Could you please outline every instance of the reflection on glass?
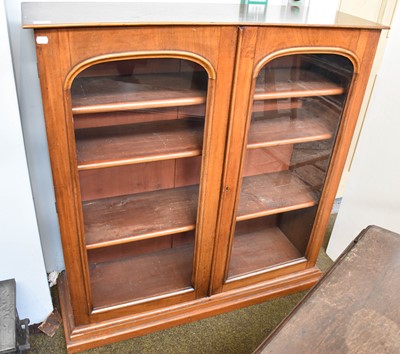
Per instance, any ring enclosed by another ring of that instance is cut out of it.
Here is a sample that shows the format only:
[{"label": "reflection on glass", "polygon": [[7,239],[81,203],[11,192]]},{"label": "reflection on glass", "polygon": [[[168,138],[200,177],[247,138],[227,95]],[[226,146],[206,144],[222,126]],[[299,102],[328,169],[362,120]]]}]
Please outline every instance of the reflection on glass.
[{"label": "reflection on glass", "polygon": [[250,275],[256,271],[272,269],[278,265],[288,264],[292,261],[304,257],[319,202],[344,104],[353,72],[352,64],[347,58],[336,55],[322,54],[313,55],[293,55],[280,57],[266,64],[257,76],[251,120],[243,169],[243,177],[236,221],[236,226],[230,259],[228,278]]},{"label": "reflection on glass", "polygon": [[131,301],[160,296],[192,287],[192,275],[195,231],[204,129],[208,76],[200,65],[186,60],[176,59],[133,59],[96,64],[81,72],[74,80],[71,91],[84,229],[88,259],[88,266],[94,307],[109,306]]}]

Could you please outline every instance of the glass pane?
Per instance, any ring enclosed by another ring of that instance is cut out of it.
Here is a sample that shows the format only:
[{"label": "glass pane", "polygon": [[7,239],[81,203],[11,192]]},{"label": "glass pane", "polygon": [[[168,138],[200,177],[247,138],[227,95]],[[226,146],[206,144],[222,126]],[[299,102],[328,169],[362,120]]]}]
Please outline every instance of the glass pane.
[{"label": "glass pane", "polygon": [[253,106],[243,170],[243,176],[230,262],[228,277],[241,276],[264,269],[272,269],[275,265],[289,264],[294,260],[304,257],[322,191],[341,115],[353,73],[352,63],[346,58],[336,55],[321,54],[303,55],[282,56],[266,64],[257,77]]},{"label": "glass pane", "polygon": [[139,59],[107,62],[95,65],[81,72],[74,81],[71,90],[78,166],[86,246],[88,254],[88,266],[92,290],[93,306],[100,307],[163,295],[192,287],[192,277],[195,231],[202,154],[208,75],[199,64],[180,59]]}]

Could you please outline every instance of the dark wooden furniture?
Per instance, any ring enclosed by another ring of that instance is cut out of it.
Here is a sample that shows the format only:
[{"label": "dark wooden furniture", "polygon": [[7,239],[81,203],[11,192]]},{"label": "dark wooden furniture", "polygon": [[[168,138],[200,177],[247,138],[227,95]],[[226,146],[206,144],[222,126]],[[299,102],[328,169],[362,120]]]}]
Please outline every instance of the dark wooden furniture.
[{"label": "dark wooden furniture", "polygon": [[[306,23],[301,16],[290,24],[254,17],[247,6],[223,5],[104,3],[28,3],[23,6],[24,28],[34,28],[43,101],[66,271],[59,283],[68,350],[73,352],[161,329],[255,303],[310,287],[321,275],[315,264],[356,121],[381,28],[377,25],[341,14],[330,24]],[[279,13],[287,15],[291,8],[282,8]]]},{"label": "dark wooden furniture", "polygon": [[400,235],[375,226],[370,226],[359,235],[344,252],[331,269],[307,295],[302,301],[280,325],[257,349],[254,353],[338,353],[400,353],[400,279],[399,275],[400,257]]},{"label": "dark wooden furniture", "polygon": [[30,349],[29,338],[29,319],[24,319],[20,320],[18,314],[16,306],[16,284],[15,279],[9,279],[0,281],[0,354],[13,353],[25,353]]}]

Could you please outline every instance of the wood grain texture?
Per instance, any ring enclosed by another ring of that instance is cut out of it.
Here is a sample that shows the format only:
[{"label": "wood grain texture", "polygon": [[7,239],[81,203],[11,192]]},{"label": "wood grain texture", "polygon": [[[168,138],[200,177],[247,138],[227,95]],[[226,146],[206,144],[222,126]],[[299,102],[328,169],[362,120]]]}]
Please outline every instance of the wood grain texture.
[{"label": "wood grain texture", "polygon": [[398,271],[400,264],[400,235],[378,227],[372,226],[365,230],[349,247],[335,263],[333,267],[260,347],[254,353],[279,353],[284,352],[309,353],[311,348],[314,353],[396,353],[400,351],[400,309],[398,305],[400,301],[400,283],[398,275]]},{"label": "wood grain texture", "polygon": [[213,266],[213,270],[210,293],[215,294],[221,292],[226,278],[226,270],[232,239],[232,225],[236,216],[235,209],[239,193],[240,176],[238,176],[242,159],[246,149],[246,133],[248,129],[252,99],[249,95],[253,88],[253,82],[252,78],[253,74],[254,56],[255,47],[257,42],[257,28],[239,28],[237,40],[237,46],[235,56],[235,65],[236,69],[234,73],[232,87],[232,100],[231,104],[229,128],[226,144],[226,152],[224,160],[223,190],[220,199],[215,245]]},{"label": "wood grain texture", "polygon": [[194,185],[199,185],[200,183],[201,172],[202,164],[202,156],[193,157],[181,159],[175,159],[175,170],[174,187],[180,187]]},{"label": "wood grain texture", "polygon": [[79,172],[79,178],[81,189],[81,197],[82,201],[94,200],[132,194],[154,191],[164,189],[194,185],[199,185],[200,181],[202,161],[202,155],[197,157],[183,158],[174,160],[170,159],[153,162],[120,166],[98,169],[83,170]]},{"label": "wood grain texture", "polygon": [[[197,203],[198,187],[193,186],[137,194],[84,202],[83,206],[86,240],[88,249],[95,248],[147,238],[161,236],[191,230],[195,228]],[[237,220],[243,220],[311,206],[316,204],[319,196],[306,184],[299,179],[289,170],[275,173],[246,177],[243,182]]]},{"label": "wood grain texture", "polygon": [[144,193],[86,202],[82,205],[84,217],[86,244],[88,249],[102,247],[146,238],[163,236],[195,229],[198,198],[198,186],[191,186]]},{"label": "wood grain texture", "polygon": [[293,119],[292,110],[267,111],[261,115],[257,114],[253,116],[250,125],[247,146],[248,149],[285,144],[289,144],[319,140],[329,139],[333,137],[337,127],[341,112],[336,106],[330,105],[322,104],[316,100],[310,100],[300,109],[296,110],[296,118]]},{"label": "wood grain texture", "polygon": [[264,175],[260,175],[249,177],[245,177],[242,184],[239,203],[237,216],[236,220],[239,221],[278,213],[312,206],[318,203],[318,194],[313,191],[310,187],[299,179],[291,171],[283,171]]},{"label": "wood grain texture", "polygon": [[[137,164],[98,169],[83,170],[79,172],[79,176],[81,195],[82,201],[87,201],[108,198],[125,195],[155,191],[155,190],[172,188],[175,186],[174,179],[176,172],[176,161],[172,160],[166,160],[139,164]],[[197,176],[197,185],[199,182],[199,173]]]},{"label": "wood grain texture", "polygon": [[[70,138],[70,131],[66,123],[69,114],[62,99],[64,93],[63,89],[66,73],[72,68],[69,55],[68,37],[65,33],[61,33],[57,30],[43,33],[37,30],[36,35],[46,35],[51,44],[47,46],[36,46],[39,73],[41,81],[41,88],[45,117],[47,138],[52,169],[53,181],[56,199],[56,204],[60,229],[65,265],[69,270],[67,277],[71,284],[69,296],[73,301],[73,307],[72,312],[75,323],[82,324],[89,323],[89,311],[88,298],[90,301],[88,274],[86,265],[86,253],[82,248],[84,242],[79,231],[80,219],[76,216],[76,211],[79,205],[74,197],[77,182],[71,177],[73,174],[71,164],[76,165],[73,158],[74,153],[71,149],[74,145],[69,144]],[[70,230],[74,230],[72,236]]]},{"label": "wood grain texture", "polygon": [[204,120],[190,119],[180,119],[178,120],[153,122],[118,126],[87,129],[81,129],[76,132],[76,142],[78,162],[78,170],[94,169],[138,163],[194,156],[200,155],[202,151],[204,124]]}]

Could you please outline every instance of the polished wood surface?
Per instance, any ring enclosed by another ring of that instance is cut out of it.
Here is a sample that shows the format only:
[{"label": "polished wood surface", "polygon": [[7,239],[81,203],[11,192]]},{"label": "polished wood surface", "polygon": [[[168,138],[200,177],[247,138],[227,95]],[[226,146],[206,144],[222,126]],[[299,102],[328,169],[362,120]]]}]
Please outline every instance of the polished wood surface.
[{"label": "polished wood surface", "polygon": [[[316,282],[320,274],[315,263],[360,105],[379,32],[374,24],[354,22],[352,29],[340,21],[333,25],[256,24],[242,26],[244,19],[225,25],[188,22],[183,25],[152,22],[151,16],[143,23],[139,12],[136,22],[122,20],[135,9],[136,4],[85,4],[96,11],[75,11],[75,22],[65,22],[75,5],[60,4],[24,5],[24,16],[32,9],[45,17],[27,19],[26,26],[36,28],[38,64],[66,269],[60,288],[68,351],[73,352],[180,324],[307,288]],[[295,61],[288,85],[285,77],[288,60],[283,67],[277,66],[273,85],[255,84],[259,65],[277,57],[294,54],[344,56],[354,67],[355,77],[349,89],[346,81],[332,80],[335,70],[309,76],[311,62]],[[141,66],[146,59],[172,59],[192,63],[184,68],[169,63],[164,70],[153,70],[156,79]],[[249,267],[250,237],[261,247],[275,247],[276,258],[254,257],[253,270]],[[137,73],[144,87],[120,78],[134,60],[141,60]],[[195,65],[207,73],[207,89],[185,76]],[[195,6],[185,4],[176,12],[185,22],[192,18],[187,9],[199,19]],[[314,150],[325,150],[324,143],[335,141],[331,158],[324,151],[317,155]],[[337,130],[338,107],[348,92],[342,119]],[[110,13],[118,13],[117,8],[125,10],[115,22],[108,22]],[[265,218],[269,221],[260,230],[250,225]],[[195,117],[205,122],[198,129],[188,122]],[[326,175],[323,186],[314,168]],[[241,247],[235,247],[235,222]],[[231,262],[238,265],[233,276],[229,276]],[[80,26],[81,21],[90,21],[95,15],[99,20]],[[136,268],[144,269],[143,274],[132,274]],[[123,62],[119,68],[107,62]],[[145,285],[137,290],[135,280]],[[245,261],[235,263],[234,255]],[[166,267],[153,265],[166,261]]]},{"label": "polished wood surface", "polygon": [[292,76],[293,68],[280,68],[274,70],[271,78],[268,77],[264,80],[258,80],[255,89],[254,100],[256,101],[260,100],[279,99],[287,98],[308,97],[318,96],[339,95],[344,93],[344,88],[338,84],[331,82],[325,77],[316,73],[299,69],[294,80]]},{"label": "polished wood surface", "polygon": [[75,129],[89,128],[119,125],[130,124],[166,120],[190,118],[204,118],[206,113],[205,110],[205,104],[198,105],[160,108],[137,110],[109,112],[84,114],[74,115],[74,125]]},{"label": "polished wood surface", "polygon": [[83,114],[105,112],[111,112],[152,108],[175,107],[201,104],[205,102],[205,91],[192,86],[192,75],[188,74],[186,78],[181,73],[179,76],[170,74],[148,75],[136,75],[132,78],[118,77],[91,77],[77,78],[75,81],[71,91],[73,103],[72,112],[75,114]]},{"label": "polished wood surface", "polygon": [[[283,46],[280,35],[282,30],[278,28],[259,27],[257,31],[253,28],[243,28],[243,47],[247,43],[255,52],[242,50],[238,60],[241,69],[235,77],[236,86],[235,97],[245,96],[249,92],[257,93],[258,74],[262,68],[259,63],[269,63],[265,58],[280,60],[284,54],[291,55],[297,51],[313,56],[319,48],[326,54],[342,55],[354,69],[357,80],[351,82],[349,90],[347,84],[339,85],[349,94],[343,113],[339,107],[343,99],[343,93],[328,97],[334,108],[336,118],[331,122],[331,136],[327,135],[323,139],[308,142],[304,141],[300,144],[314,144],[325,141],[330,143],[336,129],[338,133],[331,157],[324,151],[317,157],[312,148],[303,150],[301,154],[296,151],[299,144],[294,145],[294,157],[289,164],[294,176],[307,183],[310,193],[315,193],[315,203],[298,207],[299,213],[318,203],[318,208],[310,214],[314,220],[313,227],[300,226],[308,231],[294,231],[302,224],[297,216],[283,219],[289,223],[285,229],[289,230],[309,266],[314,266],[333,202],[342,167],[350,141],[350,135],[354,128],[356,114],[352,115],[352,110],[359,109],[361,94],[367,78],[367,73],[372,62],[368,56],[365,45],[369,43],[375,47],[376,34],[372,33],[342,30],[340,35],[334,34],[335,47],[343,48],[333,50],[329,41],[332,37],[326,32],[312,28],[302,30],[288,27],[285,32],[287,40]],[[245,147],[251,142],[252,122],[257,113],[250,120],[250,111],[254,98],[250,97],[249,101],[237,100],[233,102],[231,130],[231,138],[228,142],[228,149],[225,165],[224,185],[228,187],[230,193],[224,194],[221,205],[220,220],[232,218],[232,209],[237,216],[241,207],[241,198],[236,198],[242,176],[246,176]],[[217,246],[219,252],[215,254],[216,259],[213,277],[213,288],[216,293],[227,291],[251,284],[255,284],[262,279],[267,279],[271,274],[254,271],[253,276],[227,281],[229,264],[232,254],[235,227],[229,224],[220,223],[218,231]],[[313,38],[312,46],[304,47],[307,38]],[[336,71],[330,66],[328,78],[332,78]],[[296,125],[296,113],[287,121]],[[366,61],[361,63],[354,55],[355,51],[359,53],[358,57]],[[296,78],[296,69],[288,79]],[[275,68],[271,68],[270,81]],[[339,70],[341,79],[343,70]],[[303,106],[295,111],[300,112]],[[325,112],[330,112],[327,106]],[[339,119],[341,115],[341,121],[338,127]],[[261,192],[258,188],[255,194]],[[310,90],[311,98],[314,93]],[[271,111],[263,113],[269,115]],[[329,168],[326,164],[330,161]],[[237,143],[242,141],[243,145]],[[283,223],[280,228],[284,228]]]},{"label": "polished wood surface", "polygon": [[[71,31],[36,31],[36,35],[45,35],[49,40],[50,46],[38,46],[39,69],[41,73],[42,82],[51,82],[42,87],[46,117],[46,122],[56,195],[66,268],[70,270],[67,275],[71,287],[69,295],[73,305],[74,320],[77,327],[91,322],[113,318],[126,314],[134,308],[139,309],[158,308],[203,296],[208,292],[207,280],[212,264],[213,238],[203,238],[201,243],[197,243],[195,248],[192,277],[195,291],[189,294],[169,297],[150,304],[138,304],[114,310],[112,306],[107,310],[99,312],[93,310],[91,286],[86,247],[86,240],[80,190],[80,175],[89,171],[78,172],[77,167],[74,122],[70,90],[79,67],[91,58],[101,56],[105,61],[104,54],[115,52],[132,58],[132,51],[148,52],[154,53],[155,45],[154,41],[160,34],[159,29],[149,28],[140,30],[116,28],[113,32],[96,33],[82,29],[75,29]],[[204,184],[199,193],[197,213],[198,217],[196,231],[200,234],[214,235],[217,216],[215,212],[219,202],[220,179],[222,167],[216,163],[224,150],[230,91],[221,88],[229,86],[234,61],[225,54],[231,51],[235,41],[235,29],[231,28],[205,27],[197,28],[193,32],[183,28],[165,28],[161,33],[168,41],[163,40],[155,46],[159,57],[165,55],[168,60],[175,55],[181,61],[183,51],[186,58],[193,58],[197,66],[201,63],[211,78],[207,90],[211,99],[207,99],[206,120],[204,132],[202,167],[191,170],[202,173],[195,178]],[[107,176],[102,178],[99,192],[94,184],[92,190],[84,197],[90,200],[97,200],[96,193],[102,194],[107,183]],[[188,184],[184,171],[177,167],[171,176],[174,183]],[[114,186],[111,194],[130,193],[129,184],[137,190],[135,183],[130,182],[127,187],[120,187],[117,181],[113,181]],[[220,76],[216,79],[213,74],[213,67],[218,67],[218,58],[227,57],[219,70]],[[143,182],[151,191],[152,178],[155,183],[153,176],[149,181]],[[96,176],[92,174],[87,183],[96,182]],[[184,116],[187,106],[178,108]],[[192,54],[201,52],[205,59]],[[203,208],[206,195],[208,207]],[[126,172],[125,176],[121,181],[128,178],[130,172]],[[57,68],[50,71],[46,69],[53,66]],[[139,178],[146,179],[146,173]],[[70,230],[77,230],[72,236]],[[219,42],[219,37],[227,39]],[[155,174],[155,170],[147,173]],[[62,56],[63,60],[55,59]],[[198,41],[199,36],[204,40]],[[113,41],[117,37],[121,40]]]},{"label": "polished wood surface", "polygon": [[400,321],[400,280],[398,274],[400,255],[400,235],[376,226],[370,226],[365,230],[351,243],[349,247],[335,263],[332,268],[278,327],[257,349],[254,353],[310,353],[310,347],[313,353],[396,353],[400,351],[399,331]]},{"label": "polished wood surface", "polygon": [[299,11],[290,11],[290,6],[272,6],[271,11],[266,7],[266,15],[271,12],[273,16],[255,16],[250,7],[252,5],[199,3],[157,3],[156,7],[153,3],[131,3],[127,2],[115,3],[101,2],[97,3],[81,2],[71,4],[63,2],[51,3],[38,3],[23,3],[23,27],[28,28],[42,28],[88,26],[123,26],[187,24],[222,25],[260,25],[297,26],[346,27],[357,26],[371,28],[384,28],[379,24],[345,14],[337,13],[336,17],[329,21],[318,22],[319,19],[310,20],[307,16],[303,17]]}]

